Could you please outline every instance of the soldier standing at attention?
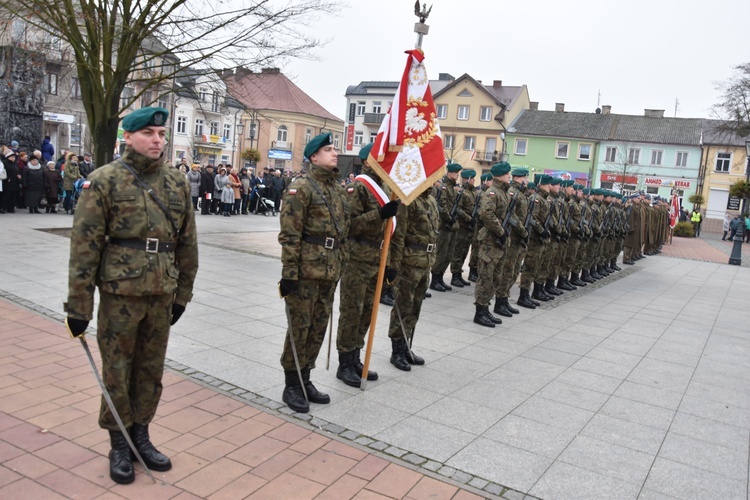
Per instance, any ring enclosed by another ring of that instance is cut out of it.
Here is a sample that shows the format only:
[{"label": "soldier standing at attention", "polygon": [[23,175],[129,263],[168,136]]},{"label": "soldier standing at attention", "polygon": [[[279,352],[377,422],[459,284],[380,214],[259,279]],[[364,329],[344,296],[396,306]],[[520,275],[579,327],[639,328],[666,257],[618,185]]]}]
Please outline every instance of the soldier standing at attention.
[{"label": "soldier standing at attention", "polygon": [[502,320],[489,312],[489,304],[499,287],[503,269],[502,260],[509,243],[507,233],[502,226],[510,203],[508,192],[511,166],[506,162],[502,162],[492,166],[491,171],[493,178],[493,184],[486,192],[480,204],[479,217],[483,226],[478,235],[479,245],[479,261],[478,278],[475,291],[475,314],[473,322],[484,326],[494,328],[496,324],[501,324]]},{"label": "soldier standing at attention", "polygon": [[549,195],[552,177],[546,174],[542,174],[536,187],[537,195],[535,199],[535,206],[532,217],[535,222],[533,226],[533,235],[530,239],[524,263],[524,270],[521,277],[521,294],[516,304],[529,308],[529,304],[537,305],[534,300],[529,300],[528,291],[532,282],[534,287],[532,294],[533,298],[545,302],[553,299],[544,292],[545,271],[543,267],[544,255],[551,238],[549,227],[551,223]]},{"label": "soldier standing at attention", "polygon": [[[285,194],[280,216],[280,229],[278,240],[282,247],[282,277],[279,283],[280,295],[285,298],[289,331],[285,341],[281,362],[285,375],[285,388],[282,395],[283,402],[296,412],[305,413],[309,411],[309,403],[326,404],[330,402],[329,395],[319,392],[309,379],[325,337],[327,324],[331,316],[335,290],[347,255],[344,246],[349,230],[349,207],[345,191],[338,183],[337,153],[330,132],[315,137],[305,146],[304,154],[312,164],[309,174],[301,177],[292,184]],[[300,373],[295,362],[295,350]],[[293,335],[293,346],[289,335]]]},{"label": "soldier standing at attention", "polygon": [[[379,266],[380,255],[385,219],[395,216],[399,205],[398,201],[390,201],[382,207],[363,182],[354,181],[346,187],[350,208],[350,219],[351,223],[348,240],[349,260],[341,278],[340,306],[338,327],[336,341],[339,360],[339,365],[336,376],[346,384],[353,387],[360,387],[363,368],[360,358],[360,351],[364,346],[364,340],[370,325]],[[372,142],[360,149],[359,156],[363,163],[362,174],[369,176],[388,195],[387,187],[383,186],[381,180],[367,164]],[[378,376],[376,372],[368,371],[367,380],[377,380]],[[394,271],[388,270],[386,276],[389,282],[395,279]]]},{"label": "soldier standing at attention", "polygon": [[479,188],[475,190],[475,211],[473,208],[474,216],[471,223],[473,227],[472,240],[469,258],[469,268],[470,270],[468,278],[470,282],[476,282],[478,278],[478,242],[477,237],[481,224],[478,218],[478,204],[486,191],[492,184],[492,176],[489,172],[481,175],[480,180],[481,184]]},{"label": "soldier standing at attention", "polygon": [[459,287],[470,286],[471,282],[463,279],[462,274],[462,268],[469,253],[469,248],[472,243],[473,237],[472,215],[474,208],[476,197],[474,182],[476,172],[470,168],[466,170],[462,170],[460,175],[463,180],[462,195],[457,211],[457,216],[459,227],[456,238],[455,248],[453,254],[450,266],[452,276],[451,285]]},{"label": "soldier standing at attention", "polygon": [[[162,389],[161,383],[170,328],[180,318],[192,296],[192,289],[198,266],[197,237],[189,183],[181,172],[162,163],[168,110],[156,107],[147,107],[132,112],[123,119],[122,126],[127,146],[123,157],[91,172],[83,187],[72,228],[69,273],[69,293],[65,308],[68,328],[74,337],[83,335],[93,314],[93,291],[98,285],[100,298],[97,323],[97,338],[102,360],[102,378],[116,409],[146,465],[157,472],[171,469],[171,461],[156,449],[150,441],[148,427],[156,412]],[[135,477],[130,449],[109,408],[103,399],[98,424],[109,431],[112,449],[109,454],[111,479],[120,484],[132,483]]]},{"label": "soldier standing at attention", "polygon": [[439,209],[440,225],[437,243],[437,252],[435,261],[432,271],[432,280],[430,284],[431,289],[442,292],[451,291],[452,287],[444,282],[443,276],[451,261],[454,251],[458,226],[457,217],[451,217],[451,211],[455,203],[459,188],[457,181],[462,167],[458,164],[452,163],[447,165],[447,172],[441,183],[436,190],[435,198]]}]

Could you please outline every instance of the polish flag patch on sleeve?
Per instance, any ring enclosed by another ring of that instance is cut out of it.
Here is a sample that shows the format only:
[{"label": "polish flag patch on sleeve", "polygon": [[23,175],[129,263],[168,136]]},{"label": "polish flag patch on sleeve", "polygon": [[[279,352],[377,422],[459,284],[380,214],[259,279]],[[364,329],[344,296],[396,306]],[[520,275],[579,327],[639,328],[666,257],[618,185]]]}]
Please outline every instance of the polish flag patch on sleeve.
[{"label": "polish flag patch on sleeve", "polygon": [[347,191],[348,193],[352,193],[354,192],[354,188],[353,187],[349,187],[348,189],[347,187]]},{"label": "polish flag patch on sleeve", "polygon": [[87,181],[89,180],[85,181],[84,182],[82,185],[82,189],[89,189],[91,185],[91,181]]},{"label": "polish flag patch on sleeve", "polygon": [[291,188],[288,190],[288,194],[291,195],[296,195],[297,191],[297,189],[295,188]]}]

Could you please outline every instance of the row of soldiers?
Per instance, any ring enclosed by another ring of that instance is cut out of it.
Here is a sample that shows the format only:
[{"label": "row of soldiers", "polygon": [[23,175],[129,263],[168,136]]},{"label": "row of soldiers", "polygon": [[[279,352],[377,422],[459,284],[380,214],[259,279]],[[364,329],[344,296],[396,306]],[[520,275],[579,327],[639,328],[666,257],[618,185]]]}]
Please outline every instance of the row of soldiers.
[{"label": "row of soldiers", "polygon": [[[533,182],[528,182],[529,171],[524,168],[511,169],[509,163],[503,162],[492,166],[490,173],[480,176],[482,186],[474,188],[475,170],[465,170],[458,164],[448,164],[446,177],[436,184],[433,192],[438,205],[441,229],[437,239],[437,258],[432,270],[431,289],[442,292],[468,286],[476,280],[474,322],[487,327],[503,323],[499,316],[510,317],[520,312],[509,303],[510,290],[520,274],[520,294],[516,305],[532,309],[568,291],[573,291],[622,269],[616,265],[618,256],[625,249],[624,263],[633,264],[635,260],[657,253],[666,239],[669,215],[667,202],[657,198],[652,206],[644,193],[627,197],[609,190],[587,188],[573,181],[539,174]],[[469,255],[469,281],[463,279],[462,267]],[[444,274],[450,264],[452,276],[449,286],[444,280]],[[494,295],[495,302],[492,314],[488,307]]]}]

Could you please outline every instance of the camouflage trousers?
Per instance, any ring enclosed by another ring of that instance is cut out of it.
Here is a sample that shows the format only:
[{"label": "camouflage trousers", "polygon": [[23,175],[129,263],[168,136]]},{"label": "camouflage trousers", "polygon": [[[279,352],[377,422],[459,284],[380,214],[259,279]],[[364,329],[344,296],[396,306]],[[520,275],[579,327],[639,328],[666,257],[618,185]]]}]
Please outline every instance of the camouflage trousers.
[{"label": "camouflage trousers", "polygon": [[478,234],[478,229],[475,227],[472,234],[471,245],[469,259],[469,268],[478,268],[478,248],[479,244],[477,236]]},{"label": "camouflage trousers", "polygon": [[[102,379],[118,413],[127,428],[133,424],[148,425],[155,415],[162,391],[162,378],[169,334],[173,295],[141,296],[124,296],[100,292],[97,325],[97,340],[102,360]],[[100,427],[110,430],[119,430],[115,419],[102,396],[99,420]]]},{"label": "camouflage trousers", "polygon": [[390,339],[399,338],[403,336],[397,310],[397,304],[404,326],[406,335],[409,342],[413,338],[415,327],[420,315],[422,303],[430,281],[430,269],[406,266],[400,269],[398,278],[393,289],[396,305],[392,308],[389,326],[389,335]]},{"label": "camouflage trousers", "polygon": [[567,251],[566,243],[562,240],[559,242],[553,240],[550,245],[549,255],[547,256],[546,277],[548,279],[556,279],[560,273],[561,263]]},{"label": "camouflage trousers", "polygon": [[575,236],[571,236],[568,244],[568,248],[565,257],[564,265],[561,273],[566,277],[572,272],[576,272],[579,268],[577,266],[578,259],[577,258],[578,252],[581,246],[581,240]]},{"label": "camouflage trousers", "polygon": [[464,264],[469,253],[469,249],[472,243],[473,235],[473,231],[466,228],[460,227],[457,233],[455,246],[450,266],[451,273],[461,273]]},{"label": "camouflage trousers", "polygon": [[612,256],[610,260],[612,260],[616,261],[623,249],[623,241],[624,241],[622,237],[618,237],[615,242],[614,249]]},{"label": "camouflage trousers", "polygon": [[542,283],[547,279],[551,278],[551,274],[554,273],[554,267],[556,263],[556,259],[558,255],[559,243],[553,239],[550,243],[545,246],[540,269],[540,274],[537,273],[535,282]]},{"label": "camouflage trousers", "polygon": [[592,239],[589,243],[589,247],[587,253],[585,264],[586,268],[590,268],[597,265],[603,240],[600,237],[598,241],[592,237]]},{"label": "camouflage trousers", "polygon": [[432,273],[441,276],[443,276],[452,259],[456,243],[457,231],[451,231],[443,226],[437,236],[436,245],[436,259],[432,269]]},{"label": "camouflage trousers", "polygon": [[502,265],[503,270],[500,280],[500,284],[496,292],[496,297],[500,299],[509,297],[510,289],[515,282],[520,272],[522,262],[527,250],[520,245],[520,237],[513,235],[510,246],[507,247]]},{"label": "camouflage trousers", "polygon": [[520,289],[529,290],[532,283],[537,282],[541,279],[542,260],[545,247],[543,243],[533,234],[530,239],[523,263],[524,270],[521,276]]},{"label": "camouflage trousers", "polygon": [[364,340],[370,325],[377,279],[378,267],[377,263],[368,263],[350,260],[341,278],[340,305],[336,342],[337,350],[341,352],[350,352],[364,347]]},{"label": "camouflage trousers", "polygon": [[575,269],[578,271],[582,271],[584,269],[589,269],[590,267],[587,260],[589,248],[593,240],[589,240],[587,241],[582,241],[579,248],[578,252],[577,252]]},{"label": "camouflage trousers", "polygon": [[499,287],[501,279],[503,267],[502,259],[505,253],[503,248],[498,247],[492,240],[480,242],[479,253],[478,277],[475,290],[475,304],[483,306],[487,306],[495,295]]},{"label": "camouflage trousers", "polygon": [[[331,314],[337,281],[300,279],[298,289],[286,297],[288,308],[288,316],[289,326],[293,335],[299,361],[301,368],[313,369],[321,347],[323,343]],[[293,353],[288,332],[287,333],[280,362],[285,371],[296,370]]]}]

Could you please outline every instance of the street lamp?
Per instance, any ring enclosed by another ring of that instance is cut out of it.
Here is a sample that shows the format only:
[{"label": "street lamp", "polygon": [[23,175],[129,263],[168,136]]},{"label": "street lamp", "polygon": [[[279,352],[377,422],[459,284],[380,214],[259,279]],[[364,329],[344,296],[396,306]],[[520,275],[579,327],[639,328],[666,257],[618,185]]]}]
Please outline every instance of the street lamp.
[{"label": "street lamp", "polygon": [[[729,265],[741,265],[742,259],[741,253],[745,232],[745,223],[744,218],[747,213],[747,202],[748,198],[746,194],[743,200],[743,207],[740,216],[740,224],[733,239],[733,246],[729,261]],[[746,148],[746,183],[750,184],[750,140],[747,140],[745,144]]]},{"label": "street lamp", "polygon": [[[750,186],[750,140],[746,140],[745,147],[746,145],[746,173],[745,171],[746,179],[746,184]],[[748,197],[746,195],[743,202],[743,209],[742,214],[743,216],[748,213],[748,209],[747,204]]]},{"label": "street lamp", "polygon": [[502,143],[502,146],[500,158],[500,162],[507,162],[509,157],[508,153],[506,151],[506,138],[505,133],[501,133],[500,135]]},{"label": "street lamp", "polygon": [[[243,154],[242,145],[242,141],[244,129],[244,124],[241,120],[236,126],[235,135],[235,141],[236,143],[239,138],[239,143],[240,159],[242,159],[242,152]],[[239,165],[240,161],[237,161],[237,165]]]}]

